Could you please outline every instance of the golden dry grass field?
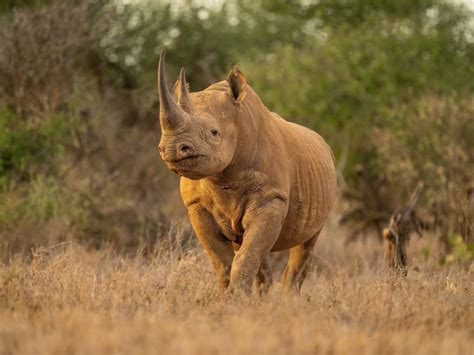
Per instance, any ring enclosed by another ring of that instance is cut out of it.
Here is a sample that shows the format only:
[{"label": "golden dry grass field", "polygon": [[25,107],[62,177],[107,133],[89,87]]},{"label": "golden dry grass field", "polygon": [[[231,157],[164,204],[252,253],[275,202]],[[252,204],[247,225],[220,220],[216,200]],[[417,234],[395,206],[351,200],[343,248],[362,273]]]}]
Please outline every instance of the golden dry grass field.
[{"label": "golden dry grass field", "polygon": [[[384,267],[382,246],[374,241],[361,241],[345,246],[343,237],[329,227],[316,246],[313,270],[305,284],[300,296],[282,294],[277,282],[265,296],[245,298],[240,297],[226,298],[218,295],[209,261],[199,246],[170,247],[168,242],[158,245],[152,253],[141,253],[137,256],[123,256],[111,250],[89,250],[76,243],[67,243],[48,248],[34,250],[31,257],[15,257],[7,264],[0,266],[0,354],[287,354],[291,353],[312,354],[472,354],[474,349],[473,267],[468,264],[439,267],[431,238],[413,238],[410,248],[411,267],[406,278],[392,275]],[[422,251],[427,246],[432,249],[429,257]]]}]

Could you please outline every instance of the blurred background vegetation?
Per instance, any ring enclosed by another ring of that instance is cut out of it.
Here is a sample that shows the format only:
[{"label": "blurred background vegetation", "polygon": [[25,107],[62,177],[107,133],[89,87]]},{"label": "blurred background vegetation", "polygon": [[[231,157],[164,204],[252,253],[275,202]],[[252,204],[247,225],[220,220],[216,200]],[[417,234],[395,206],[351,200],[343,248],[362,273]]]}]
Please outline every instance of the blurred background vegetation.
[{"label": "blurred background vegetation", "polygon": [[156,87],[156,69],[159,50],[166,46],[169,76],[184,65],[193,92],[223,79],[233,64],[238,63],[269,109],[320,132],[332,145],[338,161],[341,195],[337,213],[351,232],[348,240],[367,235],[378,236],[393,210],[403,205],[420,180],[426,185],[418,207],[419,222],[445,242],[448,253],[454,240],[472,256],[474,168],[474,15],[467,1],[441,0],[257,0],[203,1],[89,0],[85,1],[3,0],[0,5],[0,238],[1,258],[36,245],[52,244],[72,238],[96,247],[108,243],[123,251],[154,243],[175,228],[187,228],[180,221],[186,216],[179,197],[177,179],[161,164],[156,148],[160,136]]}]

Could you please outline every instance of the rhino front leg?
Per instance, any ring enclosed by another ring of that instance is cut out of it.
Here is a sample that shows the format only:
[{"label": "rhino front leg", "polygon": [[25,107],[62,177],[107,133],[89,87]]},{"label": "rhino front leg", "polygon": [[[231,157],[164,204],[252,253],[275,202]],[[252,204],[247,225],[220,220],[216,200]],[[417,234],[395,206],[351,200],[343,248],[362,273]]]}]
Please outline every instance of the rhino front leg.
[{"label": "rhino front leg", "polygon": [[[268,263],[267,257],[264,257],[257,273],[254,280],[254,287],[257,292],[261,294],[265,293],[273,283],[273,276],[271,267],[269,261]],[[233,248],[236,253],[240,248],[240,244],[233,243]]]},{"label": "rhino front leg", "polygon": [[210,258],[216,274],[218,284],[221,290],[225,291],[229,285],[231,267],[234,256],[234,251],[232,247],[232,243],[220,234],[219,230],[214,220],[209,212],[199,206],[189,208],[188,213],[194,230],[197,235],[200,242],[203,246]]},{"label": "rhino front leg", "polygon": [[283,274],[283,287],[285,291],[295,290],[300,293],[303,282],[306,277],[311,259],[313,249],[319,235],[319,231],[314,237],[304,243],[290,249],[288,263]]},{"label": "rhino front leg", "polygon": [[243,225],[245,230],[241,247],[235,255],[231,270],[230,285],[231,291],[240,289],[247,293],[250,293],[253,281],[265,257],[269,253],[279,236],[287,210],[287,204],[280,199],[275,199],[268,202],[263,206],[247,212],[243,219]]}]

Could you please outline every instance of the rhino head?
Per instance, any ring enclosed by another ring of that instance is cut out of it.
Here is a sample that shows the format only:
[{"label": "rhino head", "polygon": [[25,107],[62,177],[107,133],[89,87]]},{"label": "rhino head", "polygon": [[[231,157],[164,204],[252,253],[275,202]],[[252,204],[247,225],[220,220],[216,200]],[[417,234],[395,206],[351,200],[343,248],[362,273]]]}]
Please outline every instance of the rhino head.
[{"label": "rhino head", "polygon": [[[184,68],[182,68],[178,79],[173,88],[174,96],[168,91],[165,69],[165,54],[163,50],[160,56],[158,72],[158,90],[160,106],[160,122],[162,134],[158,148],[162,159],[167,165],[169,169],[179,175],[195,180],[220,173],[230,164],[234,156],[237,144],[237,128],[232,117],[232,111],[223,103],[226,99],[214,100],[208,95],[191,94],[186,83]],[[192,95],[196,95],[193,101]]]}]

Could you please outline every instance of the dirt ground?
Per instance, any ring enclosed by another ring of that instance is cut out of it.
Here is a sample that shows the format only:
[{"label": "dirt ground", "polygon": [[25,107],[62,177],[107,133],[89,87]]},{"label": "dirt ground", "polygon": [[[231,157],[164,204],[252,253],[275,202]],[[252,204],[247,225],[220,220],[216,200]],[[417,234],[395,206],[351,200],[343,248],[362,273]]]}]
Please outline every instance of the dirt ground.
[{"label": "dirt ground", "polygon": [[350,354],[472,354],[474,350],[473,276],[474,267],[468,264],[439,267],[435,246],[429,237],[413,239],[410,246],[410,269],[406,278],[393,275],[384,268],[382,245],[373,239],[345,245],[343,236],[334,227],[332,232],[325,232],[316,246],[313,270],[306,282],[300,295],[284,295],[277,284],[282,256],[274,258],[276,283],[265,296],[227,298],[219,295],[209,261],[199,246],[183,248],[159,245],[154,252],[127,256],[118,254],[112,249],[90,250],[72,242],[33,251],[31,256],[18,256],[0,267],[0,354],[221,354],[287,354],[291,353]]}]

